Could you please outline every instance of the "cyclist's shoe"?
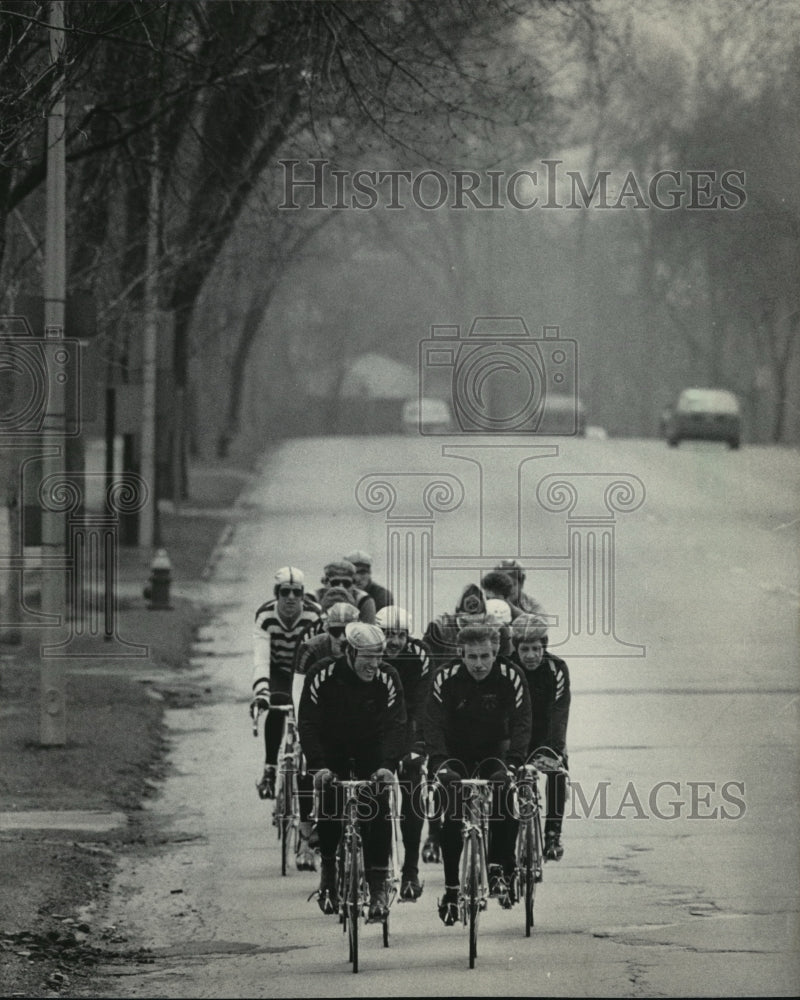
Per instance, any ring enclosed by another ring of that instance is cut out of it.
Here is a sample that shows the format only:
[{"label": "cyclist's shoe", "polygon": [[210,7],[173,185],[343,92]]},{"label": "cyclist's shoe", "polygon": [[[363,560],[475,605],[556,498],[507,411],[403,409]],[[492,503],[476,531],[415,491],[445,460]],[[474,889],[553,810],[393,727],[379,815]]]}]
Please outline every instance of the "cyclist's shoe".
[{"label": "cyclist's shoe", "polygon": [[323,859],[321,865],[321,873],[319,889],[317,895],[319,907],[324,914],[330,915],[338,912],[339,902],[336,880],[336,866],[335,859]]},{"label": "cyclist's shoe", "polygon": [[296,855],[296,866],[298,871],[316,871],[316,854],[310,846],[309,841],[299,836]]},{"label": "cyclist's shoe", "polygon": [[508,869],[505,874],[505,880],[508,887],[508,896],[511,906],[519,902],[519,895],[520,887],[518,871],[515,869]]},{"label": "cyclist's shoe", "polygon": [[275,793],[276,770],[275,766],[269,764],[265,767],[261,778],[256,785],[260,799],[274,799]]},{"label": "cyclist's shoe", "polygon": [[458,887],[446,886],[444,894],[439,901],[438,908],[438,912],[441,920],[447,926],[453,926],[458,922],[459,916],[458,893]]},{"label": "cyclist's shoe", "polygon": [[376,869],[370,872],[369,878],[370,896],[368,915],[368,922],[381,922],[388,916],[389,908],[387,890],[388,871]]},{"label": "cyclist's shoe", "polygon": [[510,909],[513,904],[507,880],[501,865],[497,864],[490,864],[488,873],[489,881],[489,893],[491,898],[497,898],[501,907],[505,909]]},{"label": "cyclist's shoe", "polygon": [[424,844],[422,850],[422,860],[426,863],[439,863],[441,859],[440,856],[440,846],[438,838],[429,835]]},{"label": "cyclist's shoe", "polygon": [[545,838],[544,856],[546,860],[556,861],[560,861],[564,854],[564,848],[561,839],[560,834],[556,832],[547,832]]},{"label": "cyclist's shoe", "polygon": [[414,902],[422,895],[424,885],[420,883],[417,869],[409,869],[403,871],[401,881],[400,896],[400,900]]}]

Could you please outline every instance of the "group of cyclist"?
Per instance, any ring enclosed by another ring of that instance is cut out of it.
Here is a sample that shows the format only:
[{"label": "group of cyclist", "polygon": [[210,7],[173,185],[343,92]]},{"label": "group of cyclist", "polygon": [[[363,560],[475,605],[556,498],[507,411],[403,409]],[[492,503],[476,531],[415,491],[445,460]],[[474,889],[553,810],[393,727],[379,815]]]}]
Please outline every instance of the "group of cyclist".
[{"label": "group of cyclist", "polygon": [[[342,826],[336,779],[352,777],[372,782],[361,825],[370,893],[369,920],[382,920],[388,911],[387,882],[391,851],[391,788],[399,777],[403,852],[400,899],[413,902],[422,895],[419,867],[428,780],[442,792],[422,853],[423,860],[444,862],[445,891],[437,909],[448,927],[458,920],[458,875],[461,841],[457,794],[460,779],[475,776],[491,779],[493,810],[488,852],[489,891],[505,909],[513,905],[516,830],[510,794],[514,773],[538,748],[547,747],[567,768],[566,735],[570,702],[569,673],[565,662],[547,650],[547,620],[541,605],[524,592],[525,571],[516,560],[504,560],[477,583],[466,586],[454,610],[428,622],[422,641],[413,637],[410,614],[393,603],[392,593],[372,580],[370,554],[359,549],[325,566],[320,588],[309,593],[302,570],[287,565],[276,572],[272,598],[256,610],[252,709],[265,712],[265,768],[256,788],[261,798],[274,798],[278,754],[285,715],[277,707],[294,703],[307,772],[299,778],[300,820],[296,867],[314,871],[318,849],[320,861],[319,905],[324,914],[337,912],[336,854]],[[561,833],[567,779],[563,771],[547,775],[544,857],[557,861],[563,856]],[[311,815],[316,795],[316,822]]]}]

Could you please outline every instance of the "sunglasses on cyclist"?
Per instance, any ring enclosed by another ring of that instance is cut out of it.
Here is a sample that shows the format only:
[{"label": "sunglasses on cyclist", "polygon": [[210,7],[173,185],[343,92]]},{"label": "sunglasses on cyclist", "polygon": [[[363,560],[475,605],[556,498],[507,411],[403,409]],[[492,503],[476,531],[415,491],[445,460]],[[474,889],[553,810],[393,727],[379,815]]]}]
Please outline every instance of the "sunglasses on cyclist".
[{"label": "sunglasses on cyclist", "polygon": [[334,638],[340,638],[344,637],[345,633],[345,626],[330,626],[327,630],[330,636]]},{"label": "sunglasses on cyclist", "polygon": [[352,586],[353,580],[348,578],[333,578],[328,581],[329,585],[331,586],[348,588]]},{"label": "sunglasses on cyclist", "polygon": [[303,596],[304,591],[303,588],[287,587],[282,587],[277,591],[280,597],[296,596],[297,597]]}]

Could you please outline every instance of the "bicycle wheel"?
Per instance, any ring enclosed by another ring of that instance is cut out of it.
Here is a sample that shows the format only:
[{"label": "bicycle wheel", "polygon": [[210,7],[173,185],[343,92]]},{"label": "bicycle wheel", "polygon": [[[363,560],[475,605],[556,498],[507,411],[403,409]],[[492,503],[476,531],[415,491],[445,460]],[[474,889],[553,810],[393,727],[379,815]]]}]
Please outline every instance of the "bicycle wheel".
[{"label": "bicycle wheel", "polygon": [[529,820],[524,827],[521,871],[522,879],[522,888],[525,917],[525,935],[529,938],[534,922],[533,915],[534,911],[535,889],[536,885],[535,878],[535,820]]},{"label": "bicycle wheel", "polygon": [[278,830],[278,834],[281,841],[281,873],[283,877],[287,874],[287,866],[290,853],[290,832],[292,828],[293,794],[293,772],[287,768],[282,774],[280,793],[280,808]]},{"label": "bicycle wheel", "polygon": [[352,963],[354,973],[358,973],[358,943],[360,908],[360,900],[362,876],[360,858],[360,852],[357,843],[353,843],[350,861],[350,868],[347,889],[347,924],[350,949],[350,959]]},{"label": "bicycle wheel", "polygon": [[543,840],[540,814],[536,813],[532,823],[530,862],[527,869],[530,874],[530,891],[526,893],[526,936],[530,936],[530,931],[534,925],[534,906],[536,886],[542,879],[544,857],[543,852]]},{"label": "bicycle wheel", "polygon": [[338,909],[339,923],[342,925],[343,933],[347,933],[346,920],[346,887],[348,883],[348,866],[347,853],[344,848],[344,838],[342,838],[337,849],[336,866],[336,877],[338,904]]},{"label": "bicycle wheel", "polygon": [[469,930],[469,969],[474,969],[477,952],[477,942],[481,897],[481,847],[477,830],[471,830],[465,848],[468,853],[466,868],[467,882],[466,889]]}]

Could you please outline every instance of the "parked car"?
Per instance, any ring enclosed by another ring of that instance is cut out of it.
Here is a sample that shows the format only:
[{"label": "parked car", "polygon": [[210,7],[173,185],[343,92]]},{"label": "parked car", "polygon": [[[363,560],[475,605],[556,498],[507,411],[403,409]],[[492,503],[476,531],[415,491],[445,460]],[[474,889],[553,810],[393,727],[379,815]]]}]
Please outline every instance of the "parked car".
[{"label": "parked car", "polygon": [[446,434],[452,430],[452,416],[450,408],[447,402],[441,399],[432,397],[424,397],[420,399],[415,398],[407,400],[403,406],[402,413],[402,422],[405,433]]},{"label": "parked car", "polygon": [[733,449],[739,448],[741,442],[742,420],[740,404],[735,394],[725,390],[709,388],[687,388],[681,392],[675,404],[661,414],[660,426],[669,446],[677,447],[680,442],[687,439],[725,441]]}]

